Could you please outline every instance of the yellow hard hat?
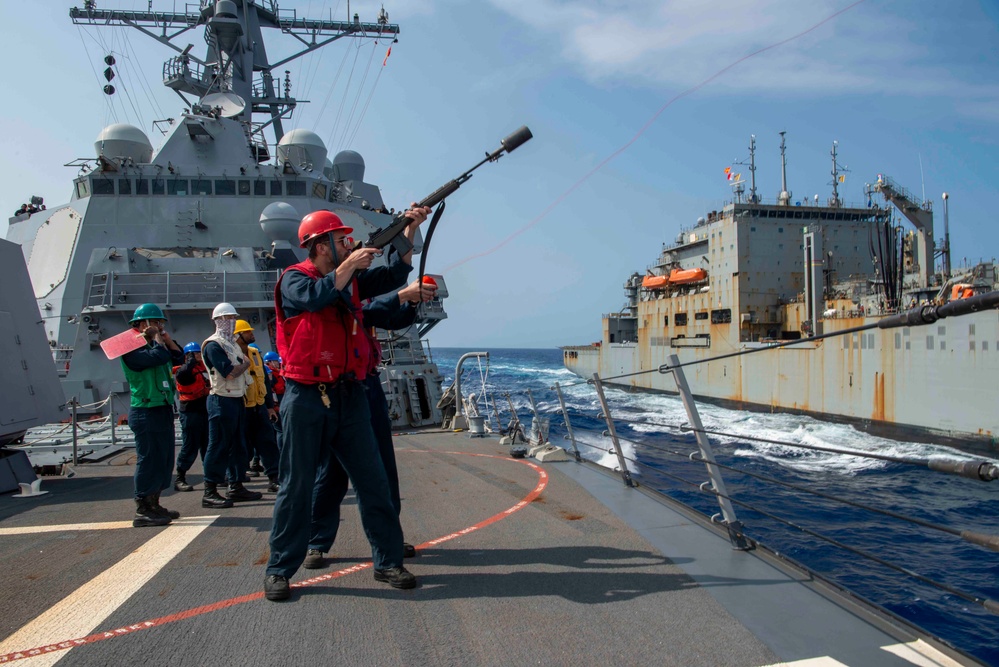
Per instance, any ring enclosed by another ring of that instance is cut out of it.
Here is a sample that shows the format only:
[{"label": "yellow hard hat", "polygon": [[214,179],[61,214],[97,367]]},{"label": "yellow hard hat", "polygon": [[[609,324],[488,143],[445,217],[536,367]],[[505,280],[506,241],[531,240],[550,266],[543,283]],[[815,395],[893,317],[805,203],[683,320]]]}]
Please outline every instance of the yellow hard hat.
[{"label": "yellow hard hat", "polygon": [[253,331],[252,326],[245,320],[240,319],[235,321],[234,334],[237,334],[248,331]]}]

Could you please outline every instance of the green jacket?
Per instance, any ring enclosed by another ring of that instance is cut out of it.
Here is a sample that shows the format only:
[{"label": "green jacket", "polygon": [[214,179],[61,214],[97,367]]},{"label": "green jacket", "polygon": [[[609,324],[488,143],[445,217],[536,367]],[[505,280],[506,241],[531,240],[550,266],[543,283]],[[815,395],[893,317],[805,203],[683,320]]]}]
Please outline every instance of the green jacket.
[{"label": "green jacket", "polygon": [[[131,400],[130,407],[149,408],[173,404],[174,400],[175,387],[172,371],[172,363],[175,355],[169,349],[157,344],[149,344],[143,348],[128,353],[121,358],[121,364],[130,388]],[[178,356],[183,357],[182,353]]]}]

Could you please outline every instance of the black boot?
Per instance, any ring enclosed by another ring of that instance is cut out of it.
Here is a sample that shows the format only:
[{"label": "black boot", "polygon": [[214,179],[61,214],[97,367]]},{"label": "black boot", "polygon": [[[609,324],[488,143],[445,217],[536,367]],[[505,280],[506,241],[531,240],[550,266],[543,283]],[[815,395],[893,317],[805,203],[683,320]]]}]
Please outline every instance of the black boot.
[{"label": "black boot", "polygon": [[278,481],[277,475],[270,475],[269,478],[269,483],[267,487],[267,491],[273,493],[278,492],[280,487]]},{"label": "black boot", "polygon": [[254,501],[262,499],[263,494],[260,492],[251,491],[245,488],[241,482],[237,482],[229,485],[229,490],[227,494],[227,499],[234,502]]},{"label": "black boot", "polygon": [[231,508],[233,505],[233,501],[223,497],[217,492],[217,484],[205,482],[205,488],[202,503],[202,507],[211,509],[220,508]]},{"label": "black boot", "polygon": [[187,482],[186,477],[186,472],[178,470],[176,480],[174,484],[174,489],[179,492],[189,492],[194,490],[194,487]]},{"label": "black boot", "polygon": [[248,477],[259,477],[264,470],[261,464],[259,457],[254,457],[251,462],[248,468],[247,473]]},{"label": "black boot", "polygon": [[149,498],[135,498],[136,512],[133,521],[133,527],[163,526],[169,524],[172,520],[167,516],[161,515],[152,508]]},{"label": "black boot", "polygon": [[160,494],[158,493],[148,498],[150,505],[153,510],[161,515],[166,516],[171,520],[180,518],[180,514],[178,511],[170,510],[162,506],[159,502]]}]

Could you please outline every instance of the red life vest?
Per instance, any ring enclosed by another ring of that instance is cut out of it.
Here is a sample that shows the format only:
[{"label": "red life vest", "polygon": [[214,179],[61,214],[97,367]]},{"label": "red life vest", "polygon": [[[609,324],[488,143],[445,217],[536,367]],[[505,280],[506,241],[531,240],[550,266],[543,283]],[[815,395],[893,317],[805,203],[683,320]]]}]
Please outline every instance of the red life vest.
[{"label": "red life vest", "polygon": [[323,277],[309,259],[285,269],[275,288],[275,306],[277,321],[276,339],[278,352],[282,359],[284,377],[305,384],[332,383],[346,375],[362,381],[369,372],[373,350],[367,333],[364,328],[356,278],[351,283],[351,296],[353,312],[339,306],[329,306],[315,312],[306,311],[290,318],[285,317],[282,304],[281,283],[288,271],[298,271],[316,280]]},{"label": "red life vest", "polygon": [[[191,369],[194,376],[193,382],[189,384],[183,384],[176,380],[176,385],[180,401],[185,402],[196,400],[207,396],[210,392],[211,387],[207,375],[207,369],[202,362],[197,362]],[[174,366],[172,370],[175,377],[181,366]]]},{"label": "red life vest", "polygon": [[272,388],[276,395],[281,396],[285,393],[285,383],[283,375],[284,370],[275,370],[271,369]]}]

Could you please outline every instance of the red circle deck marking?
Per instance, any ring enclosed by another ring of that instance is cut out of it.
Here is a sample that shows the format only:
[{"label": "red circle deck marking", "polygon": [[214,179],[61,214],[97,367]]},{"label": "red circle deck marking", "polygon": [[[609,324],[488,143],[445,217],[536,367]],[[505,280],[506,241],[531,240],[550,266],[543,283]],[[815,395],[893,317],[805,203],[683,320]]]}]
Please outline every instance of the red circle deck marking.
[{"label": "red circle deck marking", "polygon": [[[114,629],[96,633],[83,637],[0,655],[0,663],[7,663],[86,645],[183,620],[263,598],[263,590],[254,593],[227,599],[161,617]],[[538,473],[539,480],[534,489],[515,505],[469,527],[420,544],[416,548],[425,548],[438,545],[479,530],[510,516],[535,500],[547,486],[548,476],[544,469],[530,461],[512,459],[519,463],[529,466]],[[302,588],[371,568],[374,564],[370,561],[291,584],[291,588]],[[439,453],[511,460],[507,457],[478,453],[445,451]],[[409,450],[400,451],[430,454],[429,450]]]}]

